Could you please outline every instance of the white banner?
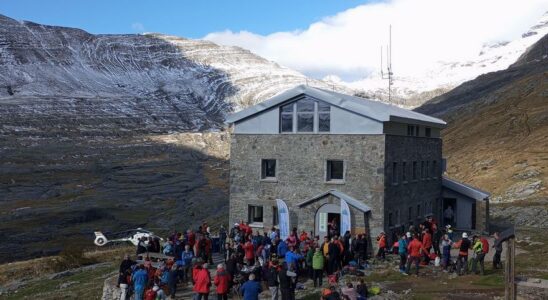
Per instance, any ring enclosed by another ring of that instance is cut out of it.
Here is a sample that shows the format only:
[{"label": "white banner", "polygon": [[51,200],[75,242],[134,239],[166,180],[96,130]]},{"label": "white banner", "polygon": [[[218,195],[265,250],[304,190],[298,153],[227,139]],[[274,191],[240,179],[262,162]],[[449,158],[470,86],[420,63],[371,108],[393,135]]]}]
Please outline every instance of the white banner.
[{"label": "white banner", "polygon": [[290,229],[289,216],[289,212],[288,208],[286,204],[283,200],[279,199],[276,199],[278,210],[279,217],[278,220],[279,220],[280,238],[282,240],[286,240],[289,236]]},{"label": "white banner", "polygon": [[350,211],[350,210],[347,203],[342,198],[341,201],[341,218],[340,223],[341,221],[340,228],[340,235],[342,236],[347,232],[345,231],[350,231],[351,226]]}]

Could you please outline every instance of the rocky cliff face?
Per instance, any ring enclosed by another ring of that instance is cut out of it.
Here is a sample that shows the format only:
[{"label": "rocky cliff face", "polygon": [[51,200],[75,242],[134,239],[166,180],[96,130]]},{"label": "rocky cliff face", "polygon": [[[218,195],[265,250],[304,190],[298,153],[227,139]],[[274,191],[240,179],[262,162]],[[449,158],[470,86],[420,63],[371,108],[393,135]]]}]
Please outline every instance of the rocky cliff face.
[{"label": "rocky cliff face", "polygon": [[302,82],[327,88],[332,87],[320,81],[308,80],[300,73],[279,66],[240,48],[219,46],[212,43],[156,34],[136,35],[93,35],[81,30],[21,22],[0,15],[0,238],[7,241],[0,245],[0,261],[11,260],[54,253],[70,244],[92,246],[93,230],[113,232],[142,226],[163,233],[173,229],[186,230],[190,226],[207,219],[214,224],[224,221],[228,204],[228,136],[223,131],[225,114],[257,102]]}]

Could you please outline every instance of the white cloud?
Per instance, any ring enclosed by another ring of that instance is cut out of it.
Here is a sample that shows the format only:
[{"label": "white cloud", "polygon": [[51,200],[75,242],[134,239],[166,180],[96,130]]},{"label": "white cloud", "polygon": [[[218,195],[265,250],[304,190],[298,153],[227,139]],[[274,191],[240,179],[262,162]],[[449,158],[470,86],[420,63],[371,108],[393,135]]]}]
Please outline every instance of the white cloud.
[{"label": "white cloud", "polygon": [[131,24],[131,28],[135,31],[139,33],[143,33],[145,30],[145,28],[143,24],[139,22],[135,22]]},{"label": "white cloud", "polygon": [[451,61],[462,60],[477,55],[484,44],[517,38],[540,18],[548,8],[546,0],[395,0],[386,2],[362,5],[329,17],[310,25],[307,29],[290,32],[278,32],[264,36],[244,31],[240,32],[224,31],[209,34],[203,38],[221,44],[242,46],[264,57],[314,77],[321,78],[327,75],[335,75],[346,80],[354,80],[365,76],[369,73],[378,71],[380,62],[380,47],[387,44],[388,26],[392,23],[393,55],[393,68],[397,74],[406,76],[416,74],[428,68],[437,61]]}]

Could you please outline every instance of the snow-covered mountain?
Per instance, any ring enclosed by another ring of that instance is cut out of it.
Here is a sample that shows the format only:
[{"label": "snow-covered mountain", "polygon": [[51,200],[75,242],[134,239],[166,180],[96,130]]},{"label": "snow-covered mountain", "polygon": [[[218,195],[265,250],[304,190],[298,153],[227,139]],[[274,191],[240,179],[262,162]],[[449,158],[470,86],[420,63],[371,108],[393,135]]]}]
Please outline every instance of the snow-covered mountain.
[{"label": "snow-covered mountain", "polygon": [[42,25],[30,22],[19,21],[0,15],[0,98],[1,134],[20,132],[36,133],[46,127],[57,132],[71,131],[89,135],[103,134],[107,131],[124,131],[163,132],[177,130],[191,131],[218,128],[223,124],[226,113],[248,106],[298,84],[305,83],[331,89],[332,85],[316,80],[307,79],[304,75],[257,56],[246,50],[236,47],[220,46],[208,41],[193,40],[159,34],[93,35],[78,29]]},{"label": "snow-covered mountain", "polygon": [[[546,12],[537,23],[515,40],[509,41],[503,41],[483,46],[478,52],[477,56],[471,60],[465,61],[439,62],[423,73],[413,76],[401,77],[396,75],[392,90],[393,96],[392,103],[408,107],[415,107],[434,97],[446,92],[466,81],[471,80],[483,74],[506,69],[512,64],[530,47],[548,33],[548,12]],[[368,78],[347,84],[351,88],[362,91],[362,94],[387,101],[387,80],[382,80],[379,73]]]}]

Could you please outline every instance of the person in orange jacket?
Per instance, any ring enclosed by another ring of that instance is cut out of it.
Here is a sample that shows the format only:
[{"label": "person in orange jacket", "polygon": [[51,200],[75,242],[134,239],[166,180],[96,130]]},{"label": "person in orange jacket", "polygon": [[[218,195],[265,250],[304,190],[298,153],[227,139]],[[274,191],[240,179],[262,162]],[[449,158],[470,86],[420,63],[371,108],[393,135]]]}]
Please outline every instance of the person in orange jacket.
[{"label": "person in orange jacket", "polygon": [[407,247],[409,255],[409,258],[407,262],[406,275],[410,273],[411,264],[414,263],[416,268],[416,274],[418,277],[419,273],[419,266],[421,254],[424,248],[422,243],[421,243],[417,234],[415,234]]},{"label": "person in orange jacket", "polygon": [[387,243],[386,242],[386,236],[384,231],[380,233],[381,234],[377,237],[378,245],[378,251],[377,256],[378,258],[382,258],[382,260],[385,260],[385,255]]},{"label": "person in orange jacket", "polygon": [[306,231],[304,230],[303,230],[300,235],[299,238],[300,241],[303,242],[307,240],[308,239],[308,235]]}]

